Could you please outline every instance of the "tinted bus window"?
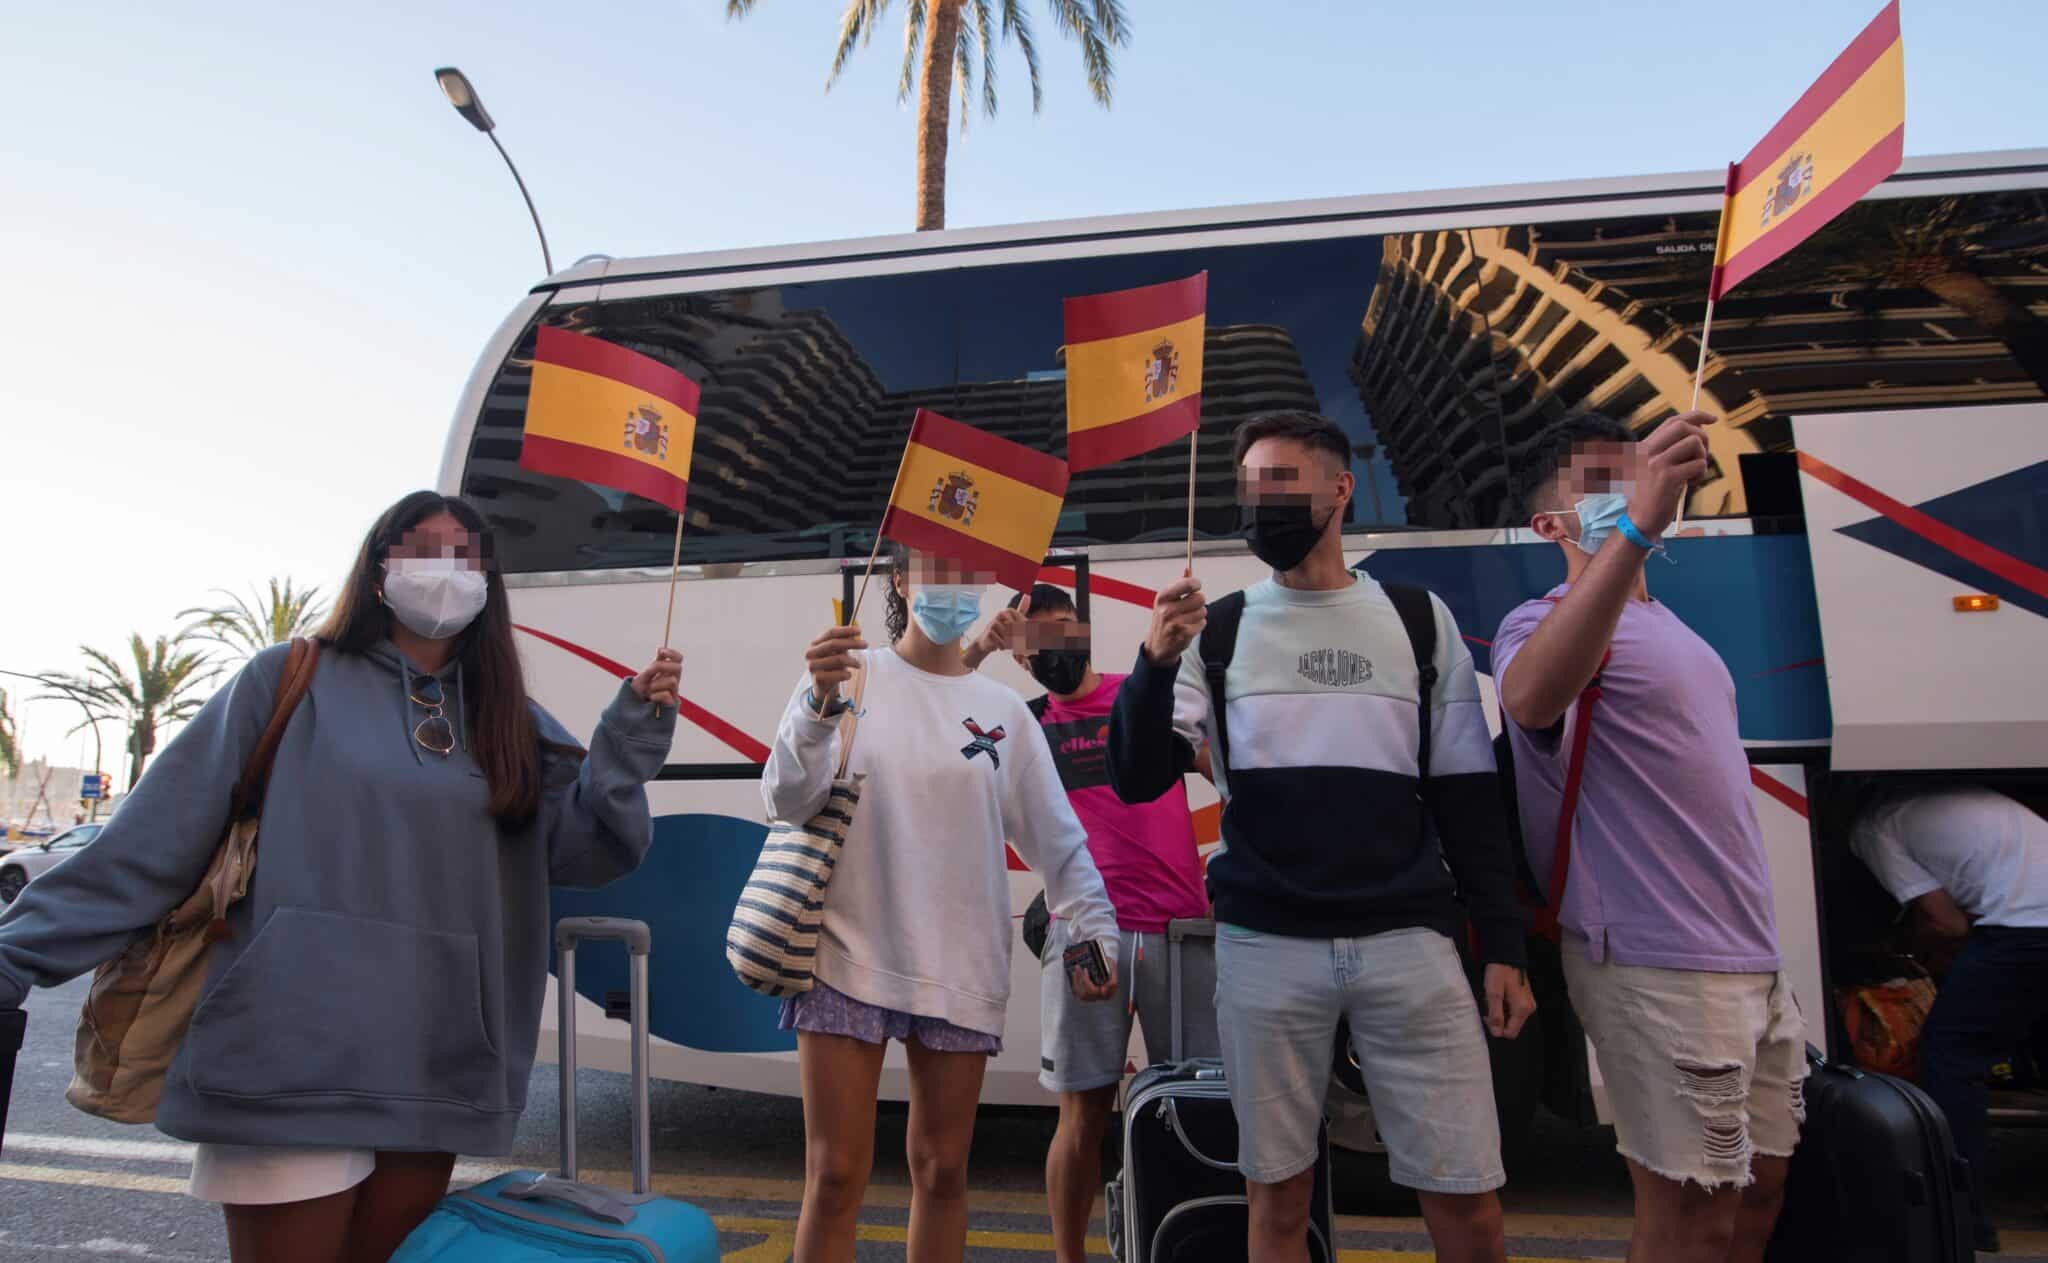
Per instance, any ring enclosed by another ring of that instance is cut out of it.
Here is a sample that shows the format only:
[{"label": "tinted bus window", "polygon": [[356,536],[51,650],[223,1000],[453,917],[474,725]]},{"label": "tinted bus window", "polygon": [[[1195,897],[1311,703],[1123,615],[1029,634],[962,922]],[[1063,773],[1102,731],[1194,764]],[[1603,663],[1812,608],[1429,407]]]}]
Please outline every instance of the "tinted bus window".
[{"label": "tinted bus window", "polygon": [[[703,385],[683,558],[702,563],[865,556],[915,409],[923,406],[1055,455],[1066,451],[1060,299],[1210,272],[1196,499],[1197,532],[1214,539],[1235,530],[1232,430],[1259,410],[1302,407],[1333,417],[1354,439],[1352,526],[1443,528],[1505,525],[1517,517],[1508,492],[1516,455],[1548,425],[1590,409],[1646,429],[1688,403],[1717,217],[1708,212],[1395,234],[999,265],[550,308],[543,318],[610,339],[676,366]],[[2041,399],[2048,377],[2048,211],[2039,192],[1866,201],[1720,303],[1702,406],[1718,414],[1712,470],[1690,505],[1695,516],[1746,512],[1741,456],[1789,449],[1791,416],[1807,412]],[[529,332],[494,382],[473,439],[463,485],[500,527],[507,566],[516,572],[664,565],[674,516],[635,497],[517,468],[532,342]],[[1071,547],[1179,538],[1187,523],[1188,447],[1180,444],[1074,478],[1056,542]]]}]

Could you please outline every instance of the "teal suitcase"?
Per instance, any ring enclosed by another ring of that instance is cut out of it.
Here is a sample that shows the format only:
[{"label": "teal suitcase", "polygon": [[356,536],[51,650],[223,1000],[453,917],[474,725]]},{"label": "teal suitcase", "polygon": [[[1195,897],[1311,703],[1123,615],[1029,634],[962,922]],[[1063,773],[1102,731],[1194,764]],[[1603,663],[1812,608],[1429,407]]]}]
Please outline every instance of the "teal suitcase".
[{"label": "teal suitcase", "polygon": [[[700,1208],[651,1194],[647,1003],[647,974],[651,935],[645,923],[609,918],[571,918],[557,925],[562,1141],[562,1173],[514,1172],[447,1197],[391,1258],[394,1263],[715,1263],[720,1258],[715,1225]],[[634,1193],[628,1194],[576,1180],[575,944],[582,939],[623,940],[631,959],[631,1042]]]}]

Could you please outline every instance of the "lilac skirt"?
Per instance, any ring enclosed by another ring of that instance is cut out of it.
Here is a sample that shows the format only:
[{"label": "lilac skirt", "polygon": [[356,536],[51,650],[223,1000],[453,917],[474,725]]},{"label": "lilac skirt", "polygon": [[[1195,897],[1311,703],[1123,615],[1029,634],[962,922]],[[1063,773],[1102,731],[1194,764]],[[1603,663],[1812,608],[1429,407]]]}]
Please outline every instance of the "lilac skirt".
[{"label": "lilac skirt", "polygon": [[779,1029],[849,1037],[878,1045],[892,1040],[915,1041],[930,1051],[950,1053],[982,1053],[992,1057],[1003,1051],[1000,1036],[969,1030],[946,1021],[866,1004],[816,980],[812,990],[783,1000]]}]

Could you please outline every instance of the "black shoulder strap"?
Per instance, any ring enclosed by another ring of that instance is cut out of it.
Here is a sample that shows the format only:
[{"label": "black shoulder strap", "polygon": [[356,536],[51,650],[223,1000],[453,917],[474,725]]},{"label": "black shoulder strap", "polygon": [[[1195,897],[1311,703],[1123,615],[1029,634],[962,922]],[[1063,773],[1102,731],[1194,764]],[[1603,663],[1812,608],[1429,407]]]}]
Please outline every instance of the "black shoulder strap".
[{"label": "black shoulder strap", "polygon": [[1399,615],[1410,642],[1418,672],[1419,733],[1417,765],[1419,779],[1427,779],[1431,765],[1432,739],[1433,691],[1439,675],[1434,663],[1436,648],[1436,622],[1432,600],[1427,589],[1407,584],[1383,583],[1383,589]]},{"label": "black shoulder strap", "polygon": [[1225,689],[1227,670],[1233,657],[1246,601],[1244,593],[1239,590],[1208,604],[1206,623],[1199,639],[1199,648],[1208,687],[1215,740],[1212,751],[1212,763],[1219,763],[1227,771],[1229,764],[1229,751]]},{"label": "black shoulder strap", "polygon": [[1042,723],[1049,704],[1050,694],[1041,694],[1040,696],[1027,700],[1027,706],[1033,717]]}]

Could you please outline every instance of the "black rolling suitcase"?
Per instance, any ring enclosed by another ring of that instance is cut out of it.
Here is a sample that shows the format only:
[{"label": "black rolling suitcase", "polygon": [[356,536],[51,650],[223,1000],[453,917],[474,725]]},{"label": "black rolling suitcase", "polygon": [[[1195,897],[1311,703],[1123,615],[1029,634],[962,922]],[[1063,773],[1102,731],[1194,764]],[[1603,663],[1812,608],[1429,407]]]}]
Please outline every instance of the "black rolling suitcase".
[{"label": "black rolling suitcase", "polygon": [[[1111,1255],[1120,1263],[1236,1263],[1247,1258],[1248,1211],[1243,1178],[1236,1168],[1238,1136],[1222,1062],[1212,1059],[1182,1059],[1180,944],[1184,938],[1214,936],[1212,920],[1181,920],[1168,925],[1172,1058],[1140,1071],[1129,1084],[1123,1108],[1123,1166],[1119,1177],[1108,1185],[1106,1215]],[[1335,1257],[1332,1221],[1329,1147],[1325,1130],[1317,1166],[1309,1238],[1310,1263],[1332,1263]]]},{"label": "black rolling suitcase", "polygon": [[1829,1260],[1858,1263],[1968,1263],[1975,1258],[1967,1163],[1958,1157],[1945,1116],[1923,1091],[1902,1079],[1829,1062],[1809,1046],[1810,1074],[1805,1086],[1806,1122],[1790,1168],[1785,1205],[1766,1254],[1767,1263],[1818,1263]]},{"label": "black rolling suitcase", "polygon": [[0,1010],[0,1150],[4,1150],[4,1137],[17,1055],[24,1038],[26,1017],[25,1011],[18,1009]]}]

